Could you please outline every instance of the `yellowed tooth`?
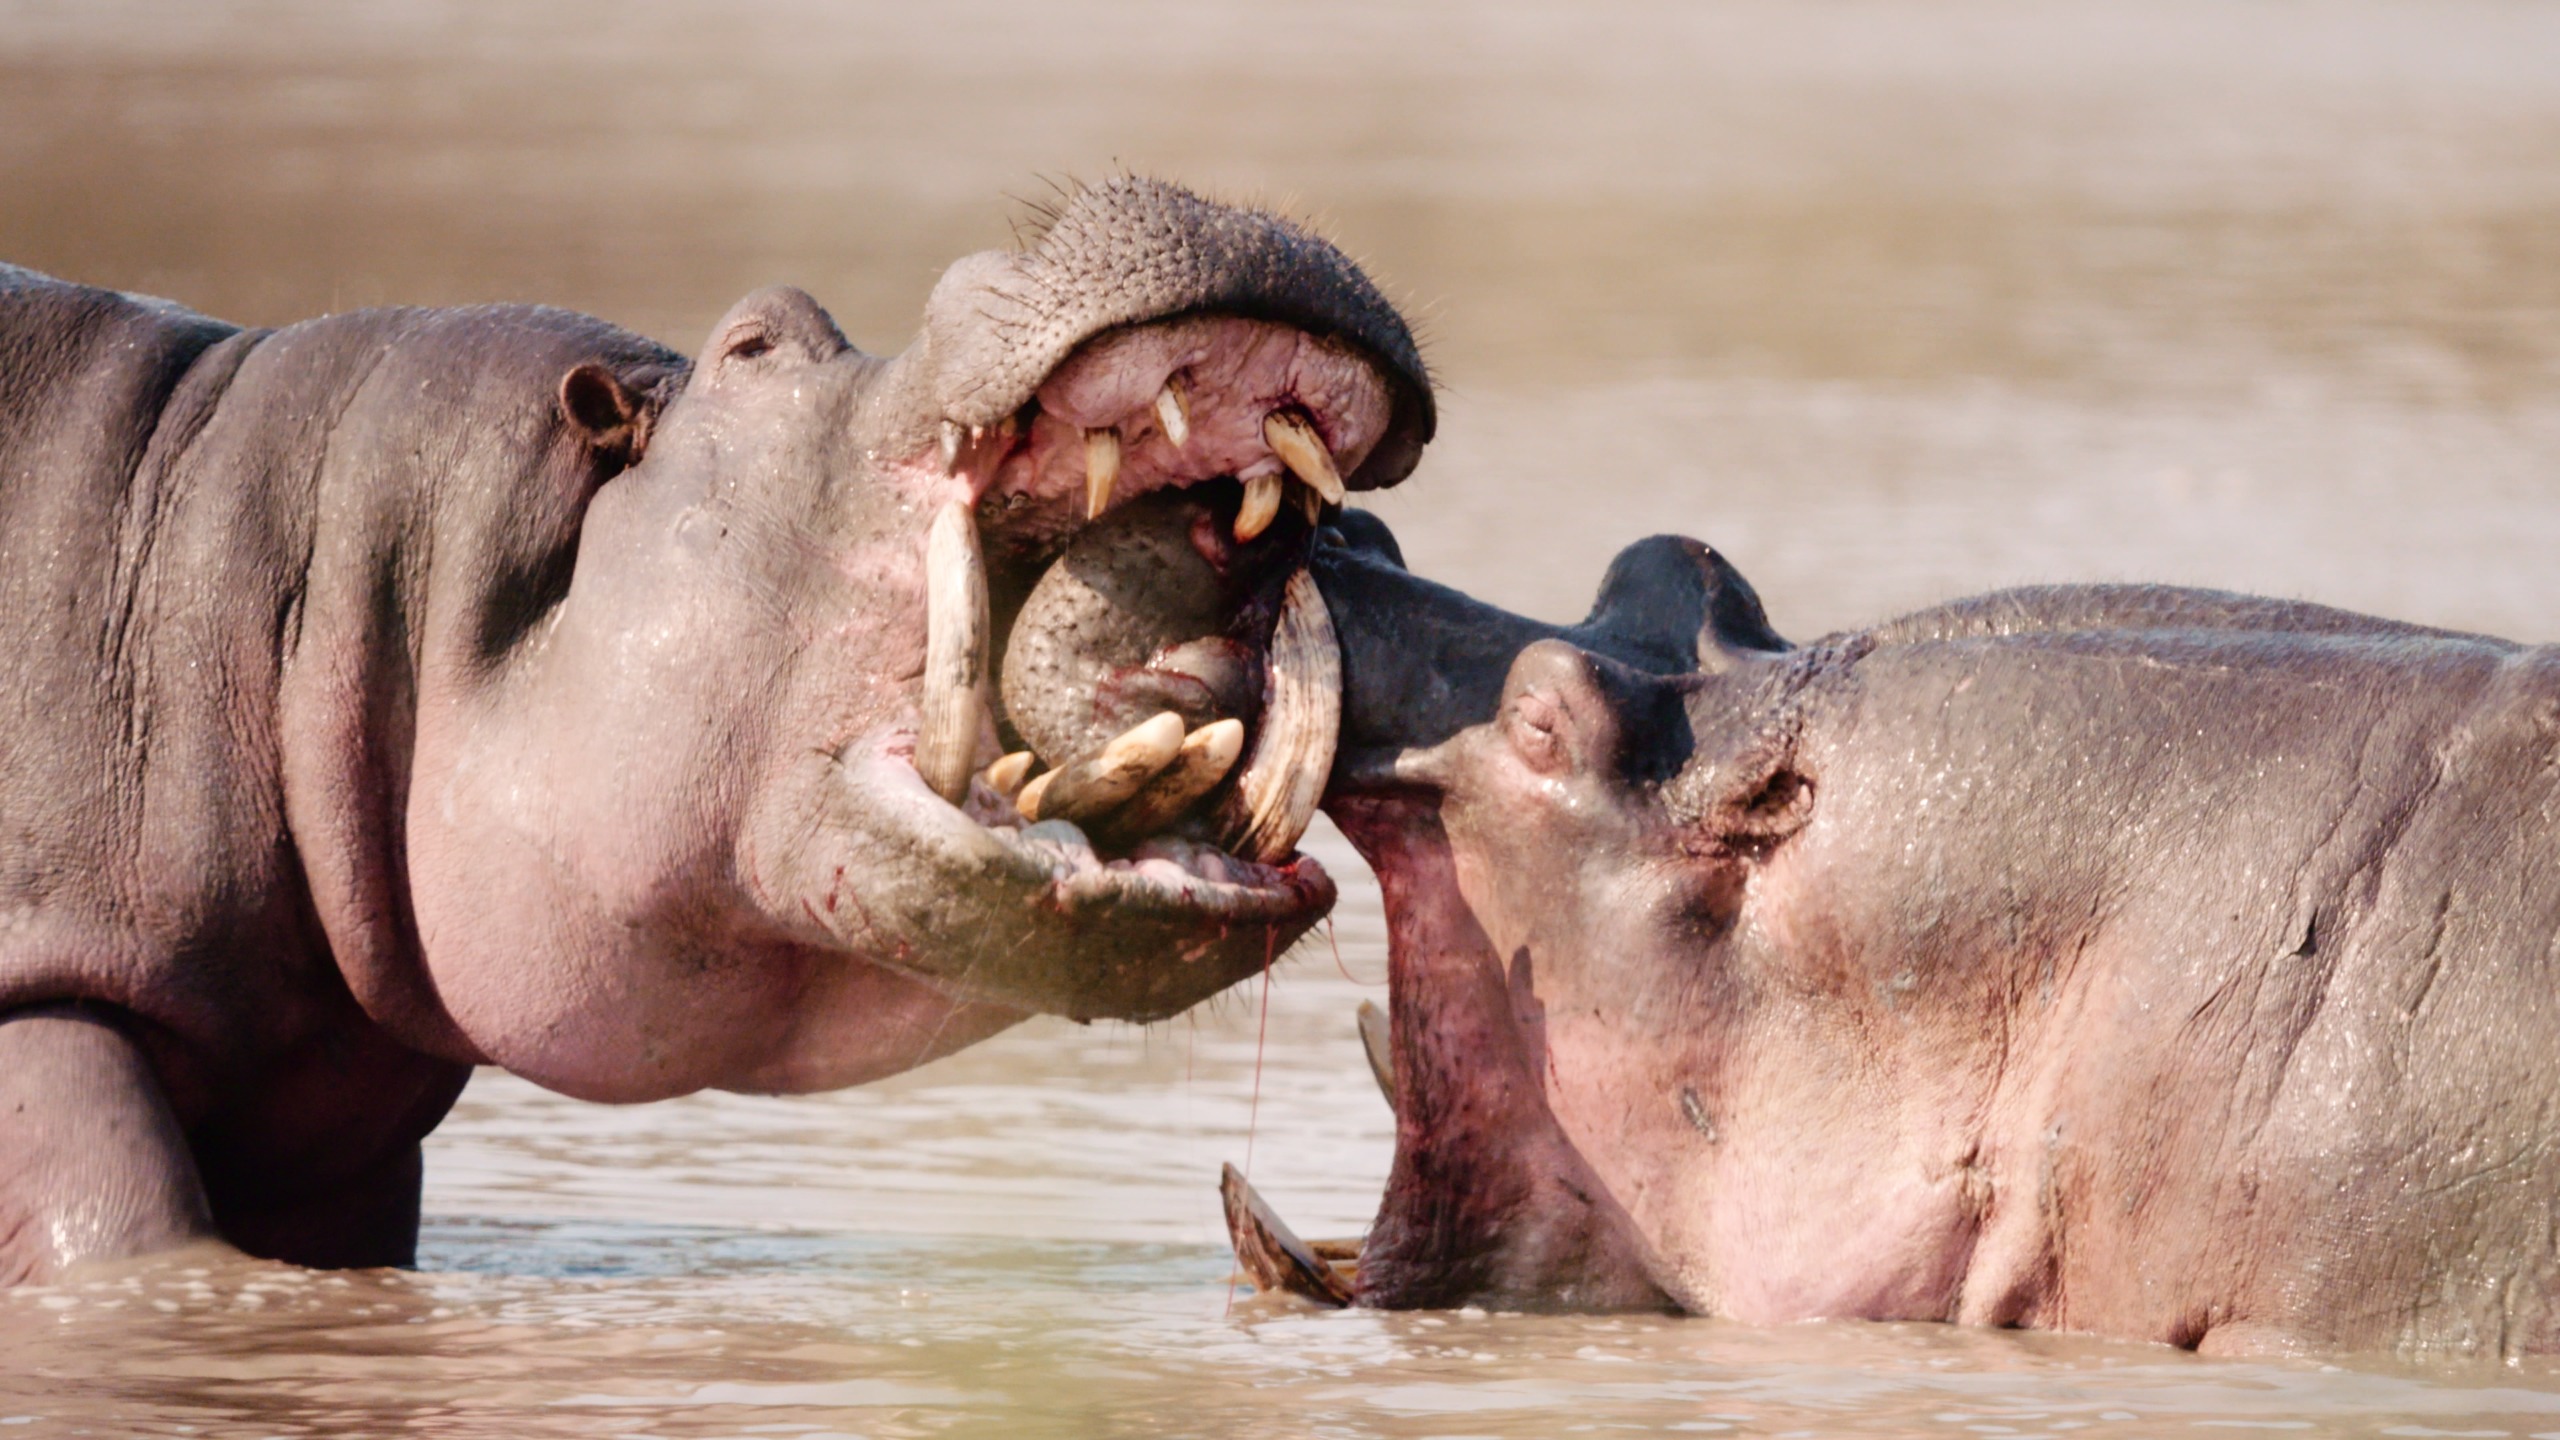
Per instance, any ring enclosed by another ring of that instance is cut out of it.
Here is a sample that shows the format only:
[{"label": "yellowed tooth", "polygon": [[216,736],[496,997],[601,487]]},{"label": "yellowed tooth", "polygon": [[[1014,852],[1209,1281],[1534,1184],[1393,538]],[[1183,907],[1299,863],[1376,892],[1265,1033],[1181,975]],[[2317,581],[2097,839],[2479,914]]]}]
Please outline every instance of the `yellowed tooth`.
[{"label": "yellowed tooth", "polygon": [[990,630],[990,602],[981,547],[970,505],[955,499],[938,512],[928,531],[925,553],[926,595],[926,640],[914,765],[928,786],[955,805],[965,799],[974,758],[989,716],[986,673]]},{"label": "yellowed tooth", "polygon": [[1098,518],[1108,506],[1119,474],[1122,450],[1120,438],[1115,430],[1106,428],[1085,431],[1087,482],[1087,519]]},{"label": "yellowed tooth", "polygon": [[1275,411],[1265,416],[1263,428],[1266,444],[1288,469],[1330,503],[1341,504],[1348,492],[1320,435],[1305,417],[1293,411]]},{"label": "yellowed tooth", "polygon": [[1287,581],[1281,613],[1268,652],[1263,713],[1249,753],[1235,772],[1234,783],[1220,809],[1221,849],[1261,864],[1277,864],[1286,858],[1311,821],[1331,772],[1341,724],[1342,682],[1340,645],[1319,589],[1308,569],[1301,568]]},{"label": "yellowed tooth", "polygon": [[1177,448],[1187,446],[1190,431],[1187,386],[1179,374],[1169,376],[1154,401],[1154,409],[1160,426],[1167,439]]},{"label": "yellowed tooth", "polygon": [[1220,1189],[1233,1249],[1256,1289],[1266,1294],[1290,1292],[1334,1309],[1350,1305],[1355,1297],[1352,1285],[1289,1228],[1230,1163],[1222,1166]]},{"label": "yellowed tooth", "polygon": [[1059,772],[1052,770],[1028,781],[1014,798],[1016,810],[1024,820],[1036,822],[1040,817],[1040,808],[1047,790]]},{"label": "yellowed tooth", "polygon": [[1032,820],[1063,819],[1080,822],[1118,808],[1176,758],[1186,734],[1179,715],[1162,711],[1112,740],[1093,756],[1064,765],[1026,786],[1016,805]]},{"label": "yellowed tooth", "polygon": [[1278,514],[1286,483],[1285,476],[1275,474],[1257,477],[1245,483],[1243,501],[1233,527],[1234,538],[1240,543],[1249,542],[1269,527]]},{"label": "yellowed tooth", "polygon": [[1017,751],[1004,756],[989,766],[983,775],[990,788],[1008,799],[1014,797],[1023,787],[1035,758],[1030,751]]},{"label": "yellowed tooth", "polygon": [[1225,717],[1193,731],[1183,739],[1173,761],[1134,795],[1110,820],[1114,829],[1132,839],[1142,839],[1161,830],[1226,777],[1242,753],[1246,732],[1242,721]]}]

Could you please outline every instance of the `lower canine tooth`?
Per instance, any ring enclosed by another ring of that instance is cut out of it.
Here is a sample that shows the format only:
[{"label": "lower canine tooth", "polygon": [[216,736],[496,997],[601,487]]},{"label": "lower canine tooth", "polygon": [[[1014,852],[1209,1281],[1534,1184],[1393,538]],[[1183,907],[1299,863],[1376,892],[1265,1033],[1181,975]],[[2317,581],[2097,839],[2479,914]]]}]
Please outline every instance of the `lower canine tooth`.
[{"label": "lower canine tooth", "polygon": [[1350,1305],[1355,1297],[1350,1285],[1286,1225],[1230,1163],[1222,1166],[1220,1190],[1232,1245],[1241,1265],[1258,1290],[1267,1293],[1290,1292],[1335,1309]]},{"label": "lower canine tooth", "polygon": [[1099,517],[1108,506],[1120,469],[1122,449],[1118,433],[1110,428],[1085,431],[1087,486],[1087,520]]},{"label": "lower canine tooth", "polygon": [[1338,639],[1316,582],[1304,567],[1290,577],[1270,646],[1262,724],[1220,814],[1220,829],[1228,852],[1266,865],[1284,861],[1309,825],[1327,784],[1339,736],[1342,696],[1341,658]]},{"label": "lower canine tooth", "polygon": [[920,775],[936,793],[955,805],[965,796],[977,748],[987,723],[986,660],[991,621],[984,565],[974,521],[966,501],[952,501],[937,514],[928,532],[925,558],[926,648],[915,764]]},{"label": "lower canine tooth", "polygon": [[1348,493],[1325,442],[1306,418],[1291,411],[1275,411],[1265,416],[1263,428],[1266,444],[1291,472],[1310,486],[1329,503],[1341,504]]},{"label": "lower canine tooth", "polygon": [[1161,429],[1169,441],[1178,449],[1187,445],[1190,429],[1188,411],[1187,387],[1179,375],[1169,376],[1155,399],[1154,408]]},{"label": "lower canine tooth", "polygon": [[1286,482],[1285,477],[1276,474],[1257,477],[1245,483],[1243,501],[1232,529],[1238,543],[1248,542],[1267,529],[1278,513]]},{"label": "lower canine tooth", "polygon": [[1016,805],[1027,818],[1082,820],[1109,812],[1122,805],[1175,760],[1185,736],[1180,716],[1164,711],[1115,738],[1094,755],[1061,767],[1027,785]]}]

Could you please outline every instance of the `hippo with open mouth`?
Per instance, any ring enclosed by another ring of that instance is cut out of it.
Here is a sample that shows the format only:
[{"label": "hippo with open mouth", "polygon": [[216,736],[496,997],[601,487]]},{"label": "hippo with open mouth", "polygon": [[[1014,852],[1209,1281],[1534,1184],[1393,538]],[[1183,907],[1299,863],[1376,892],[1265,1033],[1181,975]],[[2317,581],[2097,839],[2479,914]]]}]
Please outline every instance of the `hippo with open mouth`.
[{"label": "hippo with open mouth", "polygon": [[1263,1283],[1383,1308],[1676,1309],[1768,1324],[1815,1318],[1919,1319],[2084,1331],[2228,1353],[2300,1347],[2553,1351],[2560,1340],[2560,652],[2290,603],[2166,587],[2047,587],[1974,598],[1797,648],[1777,636],[1744,580],[1704,545],[1657,538],[1622,555],[1589,622],[1569,630],[1522,621],[1411,576],[1350,524],[1314,571],[1343,622],[1343,753],[1326,806],[1379,874],[1389,921],[1392,1005],[1377,1063],[1397,1113],[1397,1150],[1382,1206],[1351,1270],[1298,1243],[1231,1173],[1227,1198],[1240,1254]]},{"label": "hippo with open mouth", "polygon": [[[920,1064],[1036,1013],[1147,1019],[1173,1014],[1266,965],[1329,909],[1332,883],[1294,848],[1330,769],[1339,678],[1328,616],[1303,566],[1321,517],[1411,471],[1435,423],[1428,381],[1404,322],[1338,250],[1288,223],[1132,177],[1074,195],[1025,250],[964,259],[934,289],[919,339],[894,359],[859,354],[810,298],[779,289],[742,300],[693,362],[594,319],[535,307],[365,311],[262,332],[0,266],[0,944],[0,1283],[206,1238],[307,1265],[405,1264],[415,1246],[421,1141],[481,1063],[583,1098],[633,1102],[715,1087],[782,1093],[845,1086]],[[1071,628],[1080,604],[1073,575],[1042,588],[1080,532],[1131,506],[1183,507],[1185,546],[1222,574],[1183,597],[1193,636],[1097,670],[1070,647],[1014,657],[1008,636],[1026,606]],[[1105,691],[1042,692],[1050,661]]]}]

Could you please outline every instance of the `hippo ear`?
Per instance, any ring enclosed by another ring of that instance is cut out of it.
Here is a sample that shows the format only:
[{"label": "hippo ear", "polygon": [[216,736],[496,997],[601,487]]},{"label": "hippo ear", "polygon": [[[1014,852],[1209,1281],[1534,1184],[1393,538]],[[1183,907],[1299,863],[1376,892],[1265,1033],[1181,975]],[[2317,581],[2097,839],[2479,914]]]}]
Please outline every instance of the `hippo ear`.
[{"label": "hippo ear", "polygon": [[638,389],[605,365],[591,360],[570,370],[560,382],[558,398],[562,413],[588,446],[623,470],[637,463],[644,452],[658,406],[657,397]]},{"label": "hippo ear", "polygon": [[703,355],[703,367],[714,382],[733,369],[758,366],[785,359],[818,364],[852,348],[829,314],[813,298],[795,287],[775,286],[754,293],[739,301],[715,328]]},{"label": "hippo ear", "polygon": [[1704,543],[1685,536],[1658,535],[1633,543],[1612,560],[1590,614],[1577,630],[1591,645],[1654,673],[1721,672],[1749,654],[1784,651],[1792,647],[1770,627],[1754,589],[1722,555]]}]

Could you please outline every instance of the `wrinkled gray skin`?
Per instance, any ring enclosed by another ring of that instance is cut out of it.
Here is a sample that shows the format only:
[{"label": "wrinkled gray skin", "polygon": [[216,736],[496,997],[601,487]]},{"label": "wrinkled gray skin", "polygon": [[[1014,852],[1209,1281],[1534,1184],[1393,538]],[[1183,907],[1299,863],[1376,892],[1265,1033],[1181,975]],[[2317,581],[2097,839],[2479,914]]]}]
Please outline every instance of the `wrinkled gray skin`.
[{"label": "wrinkled gray skin", "polygon": [[[1253,394],[1201,383],[1191,454],[1215,465],[1217,436],[1259,437],[1263,406],[1302,403],[1360,488],[1400,479],[1431,432],[1429,389],[1402,323],[1338,251],[1284,222],[1130,179],[1077,195],[1029,250],[966,259],[937,287],[916,345],[890,360],[857,353],[808,296],[775,289],[742,300],[693,362],[596,320],[532,306],[364,312],[246,331],[169,306],[0,267],[0,1021],[0,1284],[200,1240],[312,1265],[405,1263],[414,1247],[420,1144],[477,1064],[497,1064],[571,1095],[634,1102],[707,1087],[793,1092],[851,1084],[923,1062],[1039,1011],[1128,1018],[1170,1015],[1256,970],[1325,911],[1332,885],[1306,861],[1177,891],[1125,870],[1064,871],[1038,851],[930,793],[911,765],[924,646],[923,535],[943,506],[975,502],[1001,624],[1083,519],[1080,428],[1047,412],[1109,391],[1052,381],[1075,366],[1128,379],[1133,352],[1257,378]],[[1137,429],[1124,492],[1201,481]],[[1360,432],[1295,386],[1312,376],[1369,400]]]},{"label": "wrinkled gray skin", "polygon": [[[2388,1347],[2522,1353],[2560,1346],[2560,670],[2560,653],[2295,604],[2149,586],[2008,591],[1788,649],[1719,563],[1661,589],[1650,620],[1555,637],[1410,580],[1373,545],[1333,550],[1325,589],[1379,644],[1346,638],[1349,704],[1375,717],[1326,803],[1381,875],[1390,920],[1399,1153],[1357,1281],[1367,1305],[1681,1309],[1773,1324],[1815,1317],[1940,1320],[2095,1332],[2218,1351]],[[1468,634],[1401,660],[1382,627],[1400,583],[1411,605]]]}]

